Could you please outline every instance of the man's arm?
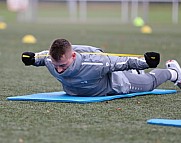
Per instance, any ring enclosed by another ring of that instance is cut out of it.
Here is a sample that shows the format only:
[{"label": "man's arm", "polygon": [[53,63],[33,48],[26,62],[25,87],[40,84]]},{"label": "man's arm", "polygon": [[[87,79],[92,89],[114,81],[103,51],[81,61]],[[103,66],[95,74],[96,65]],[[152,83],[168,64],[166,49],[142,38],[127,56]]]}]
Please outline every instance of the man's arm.
[{"label": "man's arm", "polygon": [[45,66],[45,59],[49,57],[48,53],[50,52],[47,50],[46,51],[38,52],[40,53],[27,52],[23,52],[22,55],[22,61],[25,65],[26,66],[34,65],[35,66]]},{"label": "man's arm", "polygon": [[[136,69],[140,70],[148,68],[156,68],[160,61],[160,54],[155,52],[146,52],[144,55],[144,61],[143,59],[135,58],[137,59],[133,58],[128,58],[128,65],[127,70],[132,69]],[[103,52],[103,50],[99,48],[94,47],[85,45],[72,45],[73,50],[79,53],[96,53]]]},{"label": "man's arm", "polygon": [[156,68],[160,61],[160,54],[155,52],[148,52],[144,54],[144,59],[129,57],[112,57],[110,58],[112,66],[111,65],[111,70],[114,71],[127,70],[134,69],[143,70],[149,68]]}]

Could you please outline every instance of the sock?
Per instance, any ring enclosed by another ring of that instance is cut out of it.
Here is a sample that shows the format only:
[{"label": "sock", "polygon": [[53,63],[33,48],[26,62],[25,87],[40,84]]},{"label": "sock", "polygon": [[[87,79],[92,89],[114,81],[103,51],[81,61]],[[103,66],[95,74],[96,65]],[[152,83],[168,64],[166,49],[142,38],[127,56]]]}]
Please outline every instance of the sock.
[{"label": "sock", "polygon": [[167,69],[170,71],[171,75],[171,79],[170,80],[174,82],[175,81],[177,80],[178,76],[178,75],[177,71],[176,71],[172,69]]}]

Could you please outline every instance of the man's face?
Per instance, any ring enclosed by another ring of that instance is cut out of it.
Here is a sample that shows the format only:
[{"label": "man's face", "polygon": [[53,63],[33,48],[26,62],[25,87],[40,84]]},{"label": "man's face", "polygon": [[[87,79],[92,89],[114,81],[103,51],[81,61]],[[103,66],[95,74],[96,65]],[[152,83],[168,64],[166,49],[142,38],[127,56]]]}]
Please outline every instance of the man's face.
[{"label": "man's face", "polygon": [[74,60],[75,58],[75,53],[74,52],[72,53],[68,56],[69,55],[63,55],[59,61],[56,61],[52,58],[51,57],[52,63],[54,66],[57,72],[61,74],[62,73],[69,67]]}]

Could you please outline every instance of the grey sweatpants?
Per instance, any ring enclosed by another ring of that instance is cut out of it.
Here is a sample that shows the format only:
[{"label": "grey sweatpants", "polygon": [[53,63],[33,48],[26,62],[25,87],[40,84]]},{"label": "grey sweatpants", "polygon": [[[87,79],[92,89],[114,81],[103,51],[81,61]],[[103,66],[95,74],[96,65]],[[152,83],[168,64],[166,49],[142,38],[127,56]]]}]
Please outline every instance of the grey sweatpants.
[{"label": "grey sweatpants", "polygon": [[128,72],[124,72],[124,73],[128,79],[131,85],[130,88],[130,93],[135,92],[137,92],[150,91],[154,89],[171,78],[171,74],[168,69],[155,69],[151,71],[151,72],[143,74],[135,74]]}]

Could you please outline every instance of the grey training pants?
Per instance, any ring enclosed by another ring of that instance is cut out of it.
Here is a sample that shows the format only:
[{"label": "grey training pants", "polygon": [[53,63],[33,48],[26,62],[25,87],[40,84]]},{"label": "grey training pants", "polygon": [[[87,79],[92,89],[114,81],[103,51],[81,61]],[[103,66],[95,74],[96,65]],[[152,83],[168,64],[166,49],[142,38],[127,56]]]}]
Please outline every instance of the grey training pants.
[{"label": "grey training pants", "polygon": [[139,92],[150,91],[154,89],[171,78],[171,72],[170,74],[169,70],[165,69],[155,69],[151,71],[151,72],[143,74],[135,74],[128,72],[124,72],[125,75],[128,79],[131,85],[130,88],[130,93],[135,92]]}]

